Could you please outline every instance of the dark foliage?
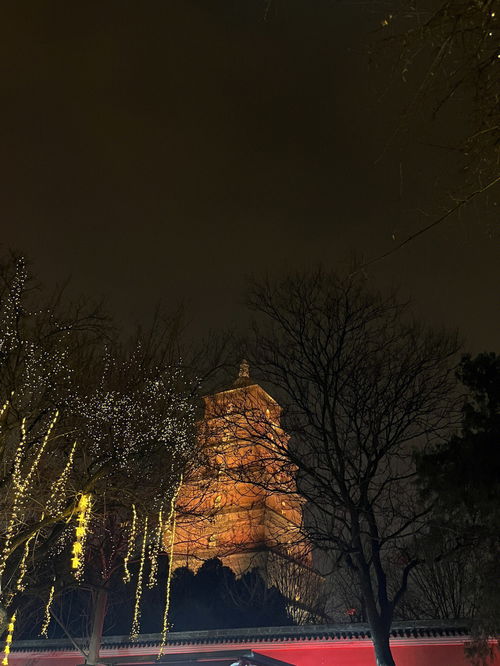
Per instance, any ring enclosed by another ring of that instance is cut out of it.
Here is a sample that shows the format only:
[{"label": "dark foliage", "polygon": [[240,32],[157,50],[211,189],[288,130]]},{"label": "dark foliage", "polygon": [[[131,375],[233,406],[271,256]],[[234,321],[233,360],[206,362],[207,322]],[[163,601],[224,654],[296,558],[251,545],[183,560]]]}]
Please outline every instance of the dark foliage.
[{"label": "dark foliage", "polygon": [[463,425],[461,434],[453,437],[447,442],[430,453],[419,458],[419,471],[427,493],[436,492],[439,507],[463,526],[466,521],[469,538],[486,537],[500,540],[500,519],[499,508],[500,488],[500,450],[498,444],[500,437],[500,357],[493,353],[483,353],[472,359],[468,355],[463,358],[458,375],[469,392],[463,408]]},{"label": "dark foliage", "polygon": [[186,568],[177,569],[172,582],[171,623],[175,631],[265,626],[281,626],[291,624],[287,611],[285,598],[274,588],[267,588],[264,580],[257,570],[250,571],[237,580],[231,569],[222,565],[219,559],[212,559],[204,563],[196,574]]},{"label": "dark foliage", "polygon": [[[172,578],[170,616],[170,626],[173,631],[182,631],[267,626],[284,626],[292,624],[288,614],[286,599],[274,588],[268,588],[264,580],[257,570],[252,570],[238,580],[231,569],[222,565],[221,560],[213,559],[204,563],[196,573],[184,567],[176,570]],[[110,595],[104,630],[106,635],[129,635],[134,601],[134,586],[138,564],[131,565],[132,583],[125,586],[117,574],[113,581],[113,595]],[[55,612],[73,636],[88,634],[91,614],[91,601],[87,590],[75,588],[56,601]],[[159,564],[159,576],[160,584],[151,589],[144,588],[141,616],[141,632],[146,633],[159,633],[161,629],[166,587],[167,557],[162,557]],[[37,638],[43,615],[43,605],[33,603],[31,616],[22,638]],[[65,633],[57,623],[51,623],[50,637],[65,637]]]},{"label": "dark foliage", "polygon": [[468,391],[463,410],[463,424],[461,433],[430,453],[419,458],[418,467],[424,494],[435,497],[436,505],[434,518],[437,528],[435,534],[453,535],[455,540],[474,561],[481,562],[481,567],[475,567],[479,579],[476,583],[481,601],[475,614],[475,630],[477,641],[475,653],[478,658],[485,652],[487,635],[496,634],[500,626],[500,588],[498,584],[497,566],[500,541],[500,357],[494,353],[482,353],[476,357],[464,356],[459,369],[459,377]]}]

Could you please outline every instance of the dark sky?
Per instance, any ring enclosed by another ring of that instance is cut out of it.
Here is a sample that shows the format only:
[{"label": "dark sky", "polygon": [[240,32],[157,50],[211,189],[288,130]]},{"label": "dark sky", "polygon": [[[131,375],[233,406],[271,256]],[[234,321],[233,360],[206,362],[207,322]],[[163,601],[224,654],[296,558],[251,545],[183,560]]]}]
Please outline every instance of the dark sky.
[{"label": "dark sky", "polygon": [[[449,189],[459,177],[454,153],[424,146],[424,135],[439,132],[424,125],[425,112],[417,109],[393,141],[386,146],[414,92],[413,85],[392,80],[388,61],[378,54],[372,67],[366,48],[383,14],[374,3],[309,0],[272,0],[267,9],[263,0],[169,0],[82,2],[13,2],[3,2],[0,11],[1,244],[21,250],[33,259],[38,273],[47,284],[72,276],[73,290],[104,298],[125,323],[144,320],[161,298],[166,304],[186,300],[197,330],[242,321],[239,303],[246,273],[279,273],[321,261],[327,267],[344,267],[352,253],[369,258],[388,250],[398,240],[429,222],[450,204]],[[498,290],[499,236],[491,231],[499,215],[493,201],[497,192],[368,270],[369,278],[383,286],[394,282],[413,297],[419,314],[434,324],[458,326],[473,351],[497,348],[500,319]],[[457,121],[452,118],[444,124],[452,129]]]}]

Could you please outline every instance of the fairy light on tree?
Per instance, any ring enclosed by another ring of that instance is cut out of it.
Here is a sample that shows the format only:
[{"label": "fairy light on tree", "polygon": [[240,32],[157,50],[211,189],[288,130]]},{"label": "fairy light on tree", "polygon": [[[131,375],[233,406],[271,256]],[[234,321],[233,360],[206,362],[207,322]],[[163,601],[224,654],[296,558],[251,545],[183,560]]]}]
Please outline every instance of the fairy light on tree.
[{"label": "fairy light on tree", "polygon": [[158,660],[163,654],[166,644],[169,627],[169,616],[171,592],[171,582],[173,570],[173,562],[175,541],[176,519],[176,514],[175,510],[177,498],[181,488],[183,480],[182,474],[176,490],[172,497],[169,515],[167,521],[168,552],[169,562],[168,560],[167,579],[165,589],[165,602],[162,627],[161,642],[158,656]]},{"label": "fairy light on tree", "polygon": [[68,519],[74,507],[74,498],[78,491],[78,480],[68,492],[67,483],[72,473],[73,455],[65,453],[66,436],[59,427],[60,415],[55,406],[66,416],[72,399],[71,394],[74,371],[70,363],[71,356],[91,339],[88,333],[96,322],[96,311],[81,304],[74,309],[63,303],[59,293],[55,298],[42,296],[29,275],[24,260],[19,257],[9,257],[6,261],[0,257],[0,403],[2,468],[0,472],[2,523],[0,550],[0,632],[6,627],[6,607],[13,603],[15,596],[26,589],[28,583],[44,584],[38,577],[39,553],[48,550],[52,540],[57,545],[61,532],[59,525]]},{"label": "fairy light on tree", "polygon": [[[31,285],[22,259],[9,267],[0,258],[0,416],[3,427],[0,443],[6,463],[0,473],[3,528],[0,545],[0,610],[4,612],[8,601],[22,613],[23,593],[32,584],[45,589],[51,604],[57,589],[65,600],[64,579],[54,581],[52,563],[61,571],[63,562],[80,583],[83,575],[92,585],[105,587],[112,595],[111,577],[122,568],[124,580],[130,581],[130,562],[140,554],[142,571],[137,582],[134,633],[139,632],[140,608],[143,583],[153,587],[158,578],[158,557],[163,545],[163,508],[176,493],[173,481],[192,459],[195,448],[193,402],[183,375],[174,338],[179,328],[175,320],[126,346],[112,339],[112,335],[102,335],[104,324],[99,312],[85,306],[62,311],[56,297],[45,307]],[[137,515],[151,527],[138,538]],[[151,565],[148,579],[144,567],[147,558]],[[168,524],[175,529],[172,512]],[[45,619],[51,608],[47,603]]]},{"label": "fairy light on tree", "polygon": [[20,512],[28,489],[29,489],[31,481],[37,469],[50,437],[52,431],[58,417],[58,412],[56,412],[49,425],[34,459],[26,476],[22,478],[22,464],[25,457],[25,451],[27,438],[26,423],[26,419],[24,418],[21,425],[21,439],[16,451],[13,468],[13,477],[14,493],[10,518],[7,525],[4,538],[4,545],[0,559],[0,581],[5,570],[7,559],[10,554],[12,541],[16,530]]},{"label": "fairy light on tree", "polygon": [[147,514],[144,520],[143,535],[140,559],[140,564],[138,573],[133,618],[131,633],[131,637],[134,641],[138,637],[140,630],[140,605],[142,594],[142,588],[144,567],[146,556],[146,546],[148,535],[148,518]]},{"label": "fairy light on tree", "polygon": [[66,487],[73,465],[75,452],[77,444],[75,440],[73,444],[65,466],[60,476],[54,484],[51,494],[47,503],[46,512],[52,515],[60,513],[63,507],[66,494]]},{"label": "fairy light on tree", "polygon": [[51,608],[54,596],[55,589],[55,585],[53,584],[50,590],[48,600],[45,608],[44,615],[44,619],[42,627],[40,633],[41,636],[48,637],[48,629],[50,624],[51,618]]},{"label": "fairy light on tree", "polygon": [[170,530],[170,539],[169,558],[167,574],[167,579],[165,589],[165,602],[162,628],[161,641],[158,658],[162,656],[166,644],[169,627],[169,616],[171,593],[171,582],[173,570],[173,561],[175,540],[176,516],[174,512]]},{"label": "fairy light on tree", "polygon": [[11,617],[9,622],[7,626],[7,635],[5,640],[4,649],[4,656],[2,660],[2,666],[8,666],[9,657],[11,650],[13,636],[16,620],[16,611]]},{"label": "fairy light on tree", "polygon": [[162,510],[160,509],[158,516],[158,522],[155,536],[151,543],[150,550],[150,571],[148,583],[148,588],[151,589],[157,584],[158,570],[158,557],[162,547],[163,527]]},{"label": "fairy light on tree", "polygon": [[16,584],[16,591],[23,592],[25,589],[25,579],[27,571],[27,560],[29,555],[30,549],[30,545],[35,535],[33,535],[27,539],[24,545],[23,554],[19,566],[19,573],[18,578]]},{"label": "fairy light on tree", "polygon": [[[161,372],[156,366],[148,369],[142,345],[138,342],[132,353],[123,360],[108,351],[97,367],[100,374],[95,380],[93,390],[87,395],[80,395],[76,402],[77,411],[84,423],[83,444],[95,457],[105,451],[109,457],[113,484],[103,480],[95,497],[96,506],[93,517],[86,571],[104,592],[98,601],[100,616],[96,610],[92,641],[96,645],[102,632],[102,618],[107,601],[103,597],[111,593],[111,572],[123,569],[123,579],[126,584],[131,581],[130,563],[136,556],[139,561],[131,630],[131,637],[137,636],[140,630],[141,603],[145,578],[145,562],[149,552],[152,558],[151,584],[157,577],[157,559],[162,542],[161,527],[150,529],[155,518],[162,522],[161,507],[166,498],[175,506],[177,484],[172,485],[172,479],[178,477],[193,453],[194,413],[189,401],[178,391],[177,384],[182,380],[180,372],[173,367]],[[120,514],[120,519],[114,520],[106,512],[100,500],[101,494]],[[130,511],[128,520],[122,516]]]},{"label": "fairy light on tree", "polygon": [[6,400],[2,406],[0,408],[0,418],[3,416],[7,409],[9,405],[9,400]]},{"label": "fairy light on tree", "polygon": [[51,421],[50,422],[45,435],[40,446],[35,458],[27,475],[23,481],[19,480],[22,485],[22,493],[24,494],[29,486],[30,483],[33,476],[37,470],[42,456],[45,450],[50,437],[52,431],[56,423],[60,413],[56,411]]},{"label": "fairy light on tree", "polygon": [[71,566],[75,573],[75,577],[79,580],[83,576],[84,554],[84,550],[91,508],[91,499],[90,495],[82,494],[77,507],[77,522],[75,530],[75,539],[72,548]]},{"label": "fairy light on tree", "polygon": [[23,458],[26,439],[26,420],[24,417],[21,424],[21,438],[15,454],[13,468],[13,476],[14,493],[12,501],[11,515],[6,528],[4,538],[4,544],[0,558],[0,581],[4,572],[8,556],[10,552],[10,548],[18,515],[23,490],[23,486],[20,479],[20,474],[21,462]]},{"label": "fairy light on tree", "polygon": [[124,559],[123,567],[124,571],[123,580],[125,583],[129,583],[131,579],[131,576],[129,568],[129,564],[132,556],[135,549],[136,537],[136,532],[137,514],[135,504],[132,504],[132,520],[129,534],[128,538],[127,549]]}]

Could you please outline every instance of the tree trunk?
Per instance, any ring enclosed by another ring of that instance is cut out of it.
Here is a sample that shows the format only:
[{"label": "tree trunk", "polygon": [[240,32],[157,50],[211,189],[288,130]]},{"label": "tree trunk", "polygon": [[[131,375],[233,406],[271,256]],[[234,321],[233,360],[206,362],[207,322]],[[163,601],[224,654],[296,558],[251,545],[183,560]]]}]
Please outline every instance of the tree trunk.
[{"label": "tree trunk", "polygon": [[106,588],[100,588],[97,593],[97,596],[94,604],[94,608],[92,628],[92,633],[90,638],[89,651],[85,664],[89,666],[98,666],[99,662],[98,662],[102,640],[104,621],[107,608],[108,592]]},{"label": "tree trunk", "polygon": [[[392,609],[388,604],[380,611],[377,607],[374,595],[369,569],[361,553],[363,549],[359,541],[356,545],[358,546],[358,573],[363,601],[363,608],[366,613],[371,632],[376,659],[377,666],[396,666],[391,652],[389,640],[392,621]],[[385,584],[385,580],[378,580],[379,587]]]},{"label": "tree trunk", "polygon": [[390,630],[385,630],[382,628],[378,628],[374,630],[372,628],[372,634],[377,666],[395,666],[395,664],[390,647],[389,640]]},{"label": "tree trunk", "polygon": [[7,628],[8,620],[8,613],[6,608],[2,605],[0,605],[0,635],[1,637]]}]

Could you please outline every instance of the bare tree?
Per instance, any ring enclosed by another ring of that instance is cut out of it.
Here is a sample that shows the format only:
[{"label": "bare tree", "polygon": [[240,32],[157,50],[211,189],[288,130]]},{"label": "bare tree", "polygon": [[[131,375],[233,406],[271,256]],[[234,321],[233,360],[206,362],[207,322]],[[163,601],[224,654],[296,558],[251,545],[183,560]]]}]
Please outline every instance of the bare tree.
[{"label": "bare tree", "polygon": [[325,623],[331,619],[327,612],[327,596],[328,592],[324,579],[316,569],[299,562],[295,559],[282,557],[279,553],[270,553],[267,564],[267,577],[268,583],[278,589],[288,601],[287,610],[294,623],[300,625],[315,623]]},{"label": "bare tree", "polygon": [[[420,103],[425,96],[431,101],[433,118],[441,114],[462,116],[466,107],[470,121],[465,124],[461,142],[455,144],[453,148],[462,150],[467,158],[468,168],[483,186],[499,177],[500,125],[500,89],[498,83],[498,70],[500,20],[498,0],[402,0],[395,3],[382,19],[382,33],[386,43],[397,43],[400,58],[394,65],[404,80],[413,76],[412,70],[423,71],[414,102]],[[418,103],[412,111],[422,106]]]},{"label": "bare tree", "polygon": [[[456,337],[434,332],[408,320],[405,306],[392,297],[382,297],[357,279],[344,279],[319,271],[301,275],[294,275],[274,284],[268,281],[254,283],[248,302],[258,317],[249,351],[253,366],[282,405],[283,431],[277,424],[276,413],[268,409],[265,427],[262,412],[242,408],[239,429],[252,439],[259,432],[261,456],[252,480],[279,494],[299,492],[306,504],[303,528],[309,541],[354,575],[371,630],[378,666],[394,666],[388,638],[394,613],[406,593],[410,574],[420,562],[416,537],[425,529],[429,507],[418,503],[414,482],[413,448],[445,435],[453,419],[455,376],[450,366],[457,349]],[[294,477],[297,487],[286,481]]]},{"label": "bare tree", "polygon": [[479,572],[481,565],[481,553],[472,553],[468,550],[460,550],[443,557],[429,558],[422,566],[415,569],[412,573],[409,585],[409,592],[402,608],[404,618],[454,619],[473,618],[480,604],[481,593]]},{"label": "bare tree", "polygon": [[[500,22],[500,8],[498,0],[390,0],[374,4],[380,16],[380,28],[372,42],[372,62],[384,72],[384,81],[400,82],[401,94],[408,97],[408,101],[386,143],[381,159],[389,145],[402,135],[419,136],[419,142],[440,151],[450,151],[458,168],[441,207],[433,213],[429,212],[416,230],[399,238],[394,233],[391,248],[365,261],[365,267],[384,259],[461,212],[473,202],[480,200],[485,215],[489,213],[492,221],[487,227],[489,236],[495,234],[496,209],[500,176],[500,87],[498,81]],[[403,184],[403,164],[401,164],[401,188]],[[424,130],[421,125],[423,119],[428,119]]]}]

